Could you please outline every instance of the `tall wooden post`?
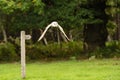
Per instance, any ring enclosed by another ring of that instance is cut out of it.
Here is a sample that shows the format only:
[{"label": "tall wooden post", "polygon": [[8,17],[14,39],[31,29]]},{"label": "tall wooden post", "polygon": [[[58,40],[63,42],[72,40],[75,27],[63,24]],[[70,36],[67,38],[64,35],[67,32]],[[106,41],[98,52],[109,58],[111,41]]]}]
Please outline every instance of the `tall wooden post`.
[{"label": "tall wooden post", "polygon": [[25,61],[26,63],[25,58],[25,31],[21,31],[21,72],[22,78],[25,78],[26,76],[26,64]]}]

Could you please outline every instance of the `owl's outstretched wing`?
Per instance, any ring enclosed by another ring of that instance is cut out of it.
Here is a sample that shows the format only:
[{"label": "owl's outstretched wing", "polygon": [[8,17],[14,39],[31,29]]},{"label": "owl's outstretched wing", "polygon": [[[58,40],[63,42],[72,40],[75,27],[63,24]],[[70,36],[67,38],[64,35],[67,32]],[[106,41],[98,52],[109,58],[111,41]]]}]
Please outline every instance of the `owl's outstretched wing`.
[{"label": "owl's outstretched wing", "polygon": [[63,34],[66,38],[69,42],[70,40],[65,33],[63,29],[59,24],[58,27]]},{"label": "owl's outstretched wing", "polygon": [[51,24],[47,26],[42,34],[38,40],[39,41],[42,39],[47,31],[51,26]]}]

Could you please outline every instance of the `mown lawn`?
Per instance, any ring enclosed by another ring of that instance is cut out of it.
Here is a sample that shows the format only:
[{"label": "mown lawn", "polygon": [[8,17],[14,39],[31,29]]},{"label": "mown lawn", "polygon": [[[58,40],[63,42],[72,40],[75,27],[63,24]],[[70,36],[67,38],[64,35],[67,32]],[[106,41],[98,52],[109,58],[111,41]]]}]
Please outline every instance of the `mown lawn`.
[{"label": "mown lawn", "polygon": [[[96,60],[88,61],[90,60],[69,61],[63,61],[47,62],[41,62],[27,63],[27,76],[25,80],[120,80],[120,61],[118,60],[106,59],[108,60]],[[20,65],[19,63],[1,63],[0,66],[0,80],[22,80],[21,76]]]}]

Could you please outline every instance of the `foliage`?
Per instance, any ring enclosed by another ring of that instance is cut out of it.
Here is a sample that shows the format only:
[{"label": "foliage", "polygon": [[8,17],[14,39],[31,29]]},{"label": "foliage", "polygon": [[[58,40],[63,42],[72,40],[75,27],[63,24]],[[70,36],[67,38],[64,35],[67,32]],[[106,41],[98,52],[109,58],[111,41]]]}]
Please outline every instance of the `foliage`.
[{"label": "foliage", "polygon": [[70,56],[74,56],[78,57],[76,56],[81,55],[82,51],[82,43],[80,42],[68,42],[70,43],[66,43],[56,44],[58,43],[48,44],[47,46],[39,44],[38,43],[33,45],[27,46],[27,55],[28,59],[32,60],[36,59],[34,60],[39,59],[44,59],[49,58],[47,59],[52,58],[61,58],[66,59],[72,57]]},{"label": "foliage", "polygon": [[[7,31],[7,33],[10,33],[10,34],[13,33],[12,35],[14,35],[14,34],[19,34],[15,32],[20,32],[20,30],[27,30],[27,29],[34,27],[37,25],[36,23],[39,23],[40,21],[38,22],[38,20],[36,18],[39,18],[39,15],[43,14],[44,11],[44,3],[41,0],[10,0],[8,1],[8,0],[0,0],[0,18],[2,19],[0,20],[1,23],[4,24],[4,27],[5,27],[5,31],[6,29],[10,29]],[[31,20],[30,22],[29,20]],[[36,22],[36,23],[33,22]],[[36,25],[33,24],[36,24]],[[37,15],[37,17],[36,16]],[[3,22],[4,21],[4,23]],[[33,26],[34,25],[34,26]]]},{"label": "foliage", "polygon": [[[90,9],[87,7],[85,6],[89,6],[90,3],[87,3],[90,1],[84,0],[74,0],[72,1],[64,0],[62,3],[61,0],[56,0],[58,1],[52,0],[48,0],[50,1],[43,0],[45,1],[41,2],[41,6],[39,10],[41,10],[42,13],[40,15],[35,13],[34,10],[36,11],[37,8],[33,6],[30,5],[33,4],[29,1],[21,1],[17,2],[17,5],[21,5],[21,7],[18,7],[16,11],[9,16],[13,16],[11,18],[12,21],[10,26],[11,26],[12,31],[19,31],[23,29],[26,30],[36,28],[44,28],[45,26],[53,21],[58,21],[62,27],[63,27],[69,31],[71,29],[78,27],[83,27],[84,24],[89,23],[91,24],[98,23],[104,22],[100,19],[95,17],[97,16],[101,16],[100,12],[96,12],[94,9]],[[33,0],[33,2],[36,1],[36,6],[38,3],[37,1],[41,1],[39,0]]]},{"label": "foliage", "polygon": [[46,23],[50,23],[52,21],[58,21],[62,26],[68,30],[78,27],[82,27],[83,25],[87,23],[88,25],[88,23],[91,24],[104,22],[99,18],[97,18],[97,16],[101,16],[101,12],[99,11],[100,10],[96,11],[97,9],[94,10],[94,8],[90,6],[93,5],[91,6],[95,5],[96,6],[95,2],[94,4],[91,4],[95,1],[91,2],[88,1],[90,0],[71,0],[73,1],[64,0],[63,2],[60,0],[54,1],[56,0],[52,0],[46,1],[46,0],[44,1],[45,5],[45,14],[43,22],[44,20]]},{"label": "foliage", "polygon": [[106,25],[108,31],[110,35],[113,35],[115,33],[117,26],[115,22],[113,21],[111,21],[109,20]]},{"label": "foliage", "polygon": [[115,58],[113,57],[118,58],[120,57],[120,41],[109,41],[111,42],[106,42],[106,47],[101,48],[97,48],[94,52],[89,53],[89,56],[96,56],[96,58]]},{"label": "foliage", "polygon": [[26,12],[24,11],[28,11],[32,6],[34,12],[39,13],[37,14],[41,14],[42,10],[44,5],[41,0],[24,0],[26,1],[22,0],[8,0],[10,1],[6,0],[0,0],[0,9],[4,14],[8,14],[13,13],[17,10],[20,10]]},{"label": "foliage", "polygon": [[0,43],[0,61],[11,61],[18,60],[18,59],[15,46],[13,44],[9,43]]},{"label": "foliage", "polygon": [[107,0],[106,2],[106,6],[107,6],[105,10],[106,14],[111,15],[109,16],[114,17],[115,14],[118,13],[118,12],[120,8],[119,4],[120,6],[120,0]]},{"label": "foliage", "polygon": [[114,22],[115,18],[114,20],[115,15],[120,13],[119,10],[120,12],[120,5],[119,7],[120,3],[120,0],[107,0],[106,2],[106,6],[105,11],[108,16],[107,28],[110,35],[112,34],[113,36],[113,32],[114,34],[117,28],[118,27],[120,26],[117,26],[115,20]]},{"label": "foliage", "polygon": [[[120,0],[63,0],[65,1],[57,0],[0,0],[0,28],[2,25],[4,29],[3,32],[5,32],[6,30],[7,37],[12,36],[13,38],[18,37],[21,30],[25,30],[27,34],[28,33],[32,34],[33,29],[37,29],[39,32],[39,28],[44,29],[47,25],[53,21],[57,21],[65,30],[67,34],[67,36],[71,30],[76,36],[76,34],[80,36],[80,31],[84,33],[83,29],[86,28],[87,33],[90,29],[91,30],[89,35],[89,33],[84,35],[82,33],[82,37],[75,36],[73,39],[78,41],[81,40],[85,39],[85,35],[88,35],[88,42],[93,42],[89,40],[94,40],[92,41],[99,44],[103,43],[104,44],[106,40],[106,36],[108,32],[112,36],[116,30],[117,26],[114,21],[114,19],[115,15],[120,13]],[[73,42],[69,43],[63,43],[59,45],[55,43],[54,44],[50,44],[46,46],[39,44],[33,44],[27,47],[28,53],[28,58],[33,59],[37,59],[45,57],[66,57],[75,56],[79,54],[81,54],[82,48],[81,43],[77,42]],[[108,46],[104,49],[98,49],[95,54],[97,55],[101,50],[100,54],[105,55],[103,54],[110,55],[108,54],[113,52],[109,48]],[[0,40],[2,40],[2,36],[0,33]],[[85,26],[89,26],[90,24],[90,28],[89,29]],[[97,32],[94,34],[92,36],[92,32]],[[39,34],[36,34],[35,39],[37,35],[38,37],[39,35]],[[103,52],[105,51],[106,53]]]}]

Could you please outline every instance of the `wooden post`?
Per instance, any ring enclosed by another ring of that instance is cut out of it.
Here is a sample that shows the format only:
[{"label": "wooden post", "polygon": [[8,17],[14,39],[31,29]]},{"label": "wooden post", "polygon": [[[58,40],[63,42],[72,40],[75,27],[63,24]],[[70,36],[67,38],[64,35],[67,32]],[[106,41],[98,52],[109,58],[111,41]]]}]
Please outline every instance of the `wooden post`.
[{"label": "wooden post", "polygon": [[25,58],[25,31],[21,31],[21,72],[22,78],[25,78],[26,76],[26,64],[25,61],[26,63]]}]

